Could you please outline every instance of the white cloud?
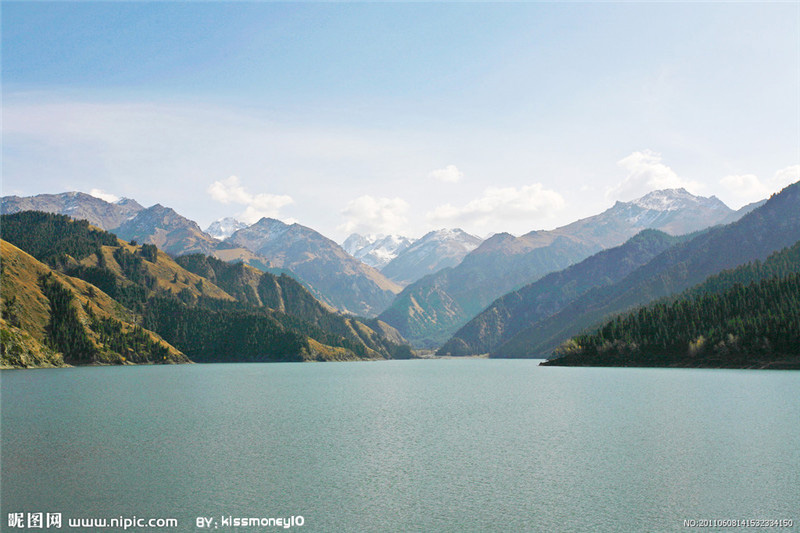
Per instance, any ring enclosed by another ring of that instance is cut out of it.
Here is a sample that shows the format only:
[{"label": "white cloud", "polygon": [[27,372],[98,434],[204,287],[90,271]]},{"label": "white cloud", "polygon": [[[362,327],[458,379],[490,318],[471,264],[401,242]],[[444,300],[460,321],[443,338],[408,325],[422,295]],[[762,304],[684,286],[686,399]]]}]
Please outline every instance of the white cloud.
[{"label": "white cloud", "polygon": [[773,193],[787,186],[800,180],[800,164],[796,165],[793,165],[777,171],[770,183],[774,188]]},{"label": "white cloud", "polygon": [[638,198],[654,190],[684,188],[696,195],[703,187],[702,183],[682,178],[669,167],[663,163],[661,154],[648,150],[634,152],[618,161],[617,165],[627,170],[627,175],[624,180],[607,190],[606,197],[611,199],[627,201]]},{"label": "white cloud", "polygon": [[450,164],[444,168],[435,170],[429,173],[428,177],[447,183],[456,183],[460,181],[464,174],[454,165]]},{"label": "white cloud", "polygon": [[494,187],[486,189],[481,197],[471,201],[462,207],[456,207],[450,204],[444,204],[427,213],[426,217],[428,221],[436,225],[463,225],[486,226],[492,224],[499,224],[510,221],[523,221],[543,219],[562,209],[565,205],[565,201],[560,194],[538,183],[532,185],[524,186],[518,189],[513,187],[499,188]]},{"label": "white cloud", "polygon": [[207,191],[212,198],[222,203],[227,204],[233,203],[246,204],[250,203],[253,196],[246,192],[241,185],[238,176],[230,176],[229,178],[216,181],[209,186]]},{"label": "white cloud", "polygon": [[789,185],[800,180],[800,165],[793,165],[777,171],[772,177],[765,180],[760,179],[757,175],[753,174],[735,175],[729,175],[720,179],[720,184],[727,189],[728,195],[735,198],[739,203],[743,202],[747,203],[764,199],[777,192]]},{"label": "white cloud", "polygon": [[398,197],[392,198],[377,198],[367,195],[363,195],[349,202],[341,212],[347,219],[345,223],[339,226],[339,230],[349,234],[355,232],[370,234],[388,234],[403,233],[406,229],[407,219],[405,215],[409,208],[409,204],[404,200]]},{"label": "white cloud", "polygon": [[238,204],[246,206],[245,210],[236,216],[240,220],[250,225],[265,217],[277,218],[282,207],[293,203],[293,199],[287,195],[274,195],[262,193],[254,195],[246,191],[237,176],[231,176],[223,180],[216,181],[208,187],[207,192],[213,199],[225,204]]},{"label": "white cloud", "polygon": [[734,196],[748,200],[754,200],[767,197],[770,192],[769,188],[765,186],[757,176],[753,174],[745,174],[743,175],[732,175],[726,176],[720,179],[720,183],[731,192]]},{"label": "white cloud", "polygon": [[120,199],[118,196],[108,193],[97,188],[94,188],[90,190],[89,194],[94,197],[101,199],[107,202],[112,203],[116,202]]}]

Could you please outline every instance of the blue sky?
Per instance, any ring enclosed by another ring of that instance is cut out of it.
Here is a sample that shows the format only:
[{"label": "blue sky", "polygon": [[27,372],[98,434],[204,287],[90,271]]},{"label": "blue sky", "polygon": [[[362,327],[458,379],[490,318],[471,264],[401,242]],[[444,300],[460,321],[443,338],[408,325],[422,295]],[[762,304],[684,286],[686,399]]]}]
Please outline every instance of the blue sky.
[{"label": "blue sky", "polygon": [[658,188],[682,186],[701,196],[716,195],[733,207],[757,200],[800,178],[800,3],[382,3],[2,2],[3,194],[27,195],[79,190],[167,205],[204,226],[217,218],[234,215],[253,221],[262,215],[300,222],[340,241],[351,231],[419,235],[436,227],[459,227],[482,236],[502,230],[517,234],[558,226]]}]

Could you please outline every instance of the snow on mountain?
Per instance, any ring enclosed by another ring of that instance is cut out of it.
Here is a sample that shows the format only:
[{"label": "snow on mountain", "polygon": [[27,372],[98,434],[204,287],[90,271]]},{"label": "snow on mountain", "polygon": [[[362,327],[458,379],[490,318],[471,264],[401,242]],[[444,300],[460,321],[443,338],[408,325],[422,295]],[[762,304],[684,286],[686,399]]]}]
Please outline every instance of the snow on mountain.
[{"label": "snow on mountain", "polygon": [[387,264],[381,271],[390,279],[404,285],[445,268],[457,265],[468,253],[477,248],[482,241],[479,237],[469,234],[460,229],[441,229],[430,232],[406,248]]},{"label": "snow on mountain", "polygon": [[668,189],[652,191],[644,196],[629,203],[645,209],[661,211],[673,211],[699,205],[706,208],[715,209],[727,209],[727,206],[714,196],[708,197],[704,197],[694,196],[683,188],[677,189]]},{"label": "snow on mountain", "polygon": [[364,236],[354,233],[345,240],[342,246],[348,253],[366,264],[375,268],[380,269],[384,267],[412,244],[414,240],[410,238],[398,235],[370,235]]},{"label": "snow on mountain", "polygon": [[231,236],[235,232],[241,229],[248,227],[248,225],[232,217],[226,217],[217,220],[211,223],[205,232],[215,238],[223,240]]},{"label": "snow on mountain", "polygon": [[354,257],[359,250],[371,244],[377,240],[377,237],[370,239],[371,236],[364,236],[357,233],[353,233],[345,239],[345,240],[342,244],[342,248],[349,254]]},{"label": "snow on mountain", "polygon": [[649,228],[658,228],[672,234],[680,234],[685,233],[724,222],[733,211],[715,196],[707,197],[695,196],[684,189],[680,188],[653,191],[638,199],[628,202],[619,202],[609,211],[621,217],[634,227]]}]

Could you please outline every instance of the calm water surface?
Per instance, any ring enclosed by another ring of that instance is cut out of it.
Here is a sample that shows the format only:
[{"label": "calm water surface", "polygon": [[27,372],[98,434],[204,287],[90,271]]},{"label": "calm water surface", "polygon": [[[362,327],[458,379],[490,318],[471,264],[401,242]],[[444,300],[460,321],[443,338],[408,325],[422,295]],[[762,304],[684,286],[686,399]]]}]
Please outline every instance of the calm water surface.
[{"label": "calm water surface", "polygon": [[306,524],[296,531],[683,531],[683,519],[793,519],[796,530],[800,523],[800,372],[661,369],[604,369],[537,367],[538,361],[472,359],[320,364],[258,364],[83,368],[1,372],[2,528],[9,512],[61,512],[64,517],[178,517],[181,530],[195,530],[196,517],[272,517],[302,515]]}]

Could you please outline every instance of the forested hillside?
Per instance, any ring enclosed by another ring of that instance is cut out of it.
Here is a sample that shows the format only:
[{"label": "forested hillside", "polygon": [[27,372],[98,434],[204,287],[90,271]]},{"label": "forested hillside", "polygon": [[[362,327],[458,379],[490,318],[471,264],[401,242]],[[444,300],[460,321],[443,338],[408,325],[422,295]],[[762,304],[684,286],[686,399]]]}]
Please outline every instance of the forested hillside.
[{"label": "forested hillside", "polygon": [[754,262],[712,277],[673,300],[650,305],[611,320],[593,333],[574,337],[557,349],[547,365],[736,367],[781,368],[800,368],[800,241],[793,246],[772,255],[764,263]]},{"label": "forested hillside", "polygon": [[[129,319],[136,328],[156,337],[160,336],[193,361],[248,361],[358,359],[409,357],[410,352],[397,337],[390,340],[383,327],[369,327],[364,321],[335,314],[320,304],[298,283],[285,276],[277,277],[243,265],[230,265],[215,259],[197,255],[181,259],[186,268],[152,245],[126,243],[82,221],[74,221],[65,216],[33,212],[23,212],[2,216],[2,238],[29,251],[42,263],[42,273],[84,285],[88,307],[101,295]],[[65,357],[63,361],[74,365],[124,361],[101,360],[96,356],[99,344],[108,347],[117,345],[129,333],[90,315],[90,310],[76,319],[70,297],[59,288],[58,281],[37,281],[40,292],[51,305],[50,315],[57,321],[47,327],[50,340],[46,344]],[[16,308],[27,312],[30,302],[10,299],[20,289],[20,279],[4,277],[3,309]],[[87,324],[97,339],[88,332],[89,343],[75,324]],[[230,290],[231,295],[214,281]],[[155,362],[150,358],[139,362]]]},{"label": "forested hillside", "polygon": [[189,361],[184,355],[157,335],[137,324],[134,315],[93,285],[53,270],[30,255],[7,242],[2,241],[0,271],[2,322],[0,329],[2,336],[2,366],[58,366],[82,364],[176,363]]}]

